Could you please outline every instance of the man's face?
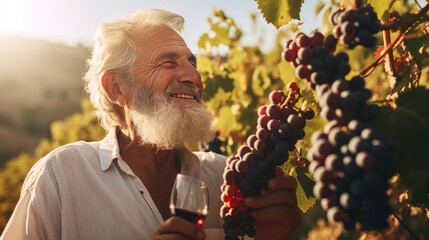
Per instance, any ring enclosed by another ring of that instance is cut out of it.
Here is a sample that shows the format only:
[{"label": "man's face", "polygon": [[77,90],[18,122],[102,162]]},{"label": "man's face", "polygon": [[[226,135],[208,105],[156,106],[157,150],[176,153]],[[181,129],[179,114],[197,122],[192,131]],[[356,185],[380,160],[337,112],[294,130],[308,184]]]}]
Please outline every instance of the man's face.
[{"label": "man's face", "polygon": [[202,103],[202,85],[201,78],[195,67],[195,58],[180,36],[172,30],[165,27],[157,29],[151,29],[149,34],[137,41],[138,53],[138,58],[133,70],[135,83],[131,84],[132,100],[130,106],[130,116],[136,130],[143,144],[151,144],[161,149],[170,149],[186,146],[196,146],[201,142],[207,142],[213,138],[213,133],[211,127],[211,114],[206,111]]},{"label": "man's face", "polygon": [[141,36],[136,36],[137,54],[137,59],[133,69],[134,78],[137,84],[141,84],[152,91],[155,96],[159,96],[164,95],[168,101],[172,104],[183,107],[196,102],[201,102],[203,90],[203,86],[200,75],[196,68],[196,59],[180,35],[170,28],[162,26],[146,29]]}]

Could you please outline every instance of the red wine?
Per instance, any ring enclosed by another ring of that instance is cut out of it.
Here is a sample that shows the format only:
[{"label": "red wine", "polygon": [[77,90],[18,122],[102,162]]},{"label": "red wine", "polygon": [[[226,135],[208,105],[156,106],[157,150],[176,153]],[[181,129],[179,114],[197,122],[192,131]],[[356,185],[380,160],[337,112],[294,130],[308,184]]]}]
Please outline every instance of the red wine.
[{"label": "red wine", "polygon": [[207,215],[183,209],[178,208],[174,208],[174,212],[173,215],[180,217],[198,225],[198,227],[202,228],[205,219]]}]

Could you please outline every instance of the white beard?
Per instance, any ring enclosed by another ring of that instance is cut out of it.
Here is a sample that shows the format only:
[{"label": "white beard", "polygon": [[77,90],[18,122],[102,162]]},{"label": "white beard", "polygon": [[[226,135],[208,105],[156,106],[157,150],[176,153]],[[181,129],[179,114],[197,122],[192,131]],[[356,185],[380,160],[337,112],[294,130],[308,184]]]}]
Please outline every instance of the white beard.
[{"label": "white beard", "polygon": [[154,145],[161,150],[178,148],[186,146],[193,148],[197,147],[201,143],[205,143],[213,139],[214,135],[211,125],[212,121],[212,116],[204,107],[202,103],[192,102],[185,107],[177,107],[167,101],[165,97],[160,97],[154,98],[150,91],[140,86],[133,86],[134,99],[130,111],[130,116],[136,131],[140,138],[142,144],[149,144]]}]

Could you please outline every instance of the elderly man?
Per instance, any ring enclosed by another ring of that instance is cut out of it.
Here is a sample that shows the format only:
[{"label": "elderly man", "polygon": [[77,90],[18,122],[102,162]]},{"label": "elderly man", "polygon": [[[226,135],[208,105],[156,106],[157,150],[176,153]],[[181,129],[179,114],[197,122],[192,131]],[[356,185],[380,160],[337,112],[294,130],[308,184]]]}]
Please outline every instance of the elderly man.
[{"label": "elderly man", "polygon": [[[222,174],[225,164],[225,157],[212,153],[192,153],[185,147],[193,147],[212,138],[211,115],[204,109],[202,101],[203,85],[196,67],[196,59],[180,35],[184,21],[181,16],[165,10],[151,9],[102,25],[98,31],[85,80],[91,101],[95,106],[102,125],[109,131],[103,140],[96,142],[78,142],[60,147],[38,161],[29,172],[22,189],[21,197],[1,239],[95,239],[223,239],[222,220],[219,215]],[[248,198],[244,201],[251,208],[259,238],[270,240],[290,238],[302,219],[296,206],[295,185],[294,179],[279,172],[271,181],[261,197]],[[170,195],[175,178],[178,173],[199,177],[208,184],[210,195],[209,214],[202,230],[195,224],[171,215],[169,207]]]}]

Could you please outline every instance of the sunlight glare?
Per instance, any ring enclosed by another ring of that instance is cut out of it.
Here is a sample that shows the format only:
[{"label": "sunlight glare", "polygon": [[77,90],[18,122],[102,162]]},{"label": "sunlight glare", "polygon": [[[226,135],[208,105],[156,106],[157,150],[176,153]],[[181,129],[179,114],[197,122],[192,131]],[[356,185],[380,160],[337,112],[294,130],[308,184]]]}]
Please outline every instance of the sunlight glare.
[{"label": "sunlight glare", "polygon": [[25,14],[24,16],[23,5],[24,5],[22,0],[0,0],[0,33],[16,33],[20,34],[23,30],[23,25]]}]

